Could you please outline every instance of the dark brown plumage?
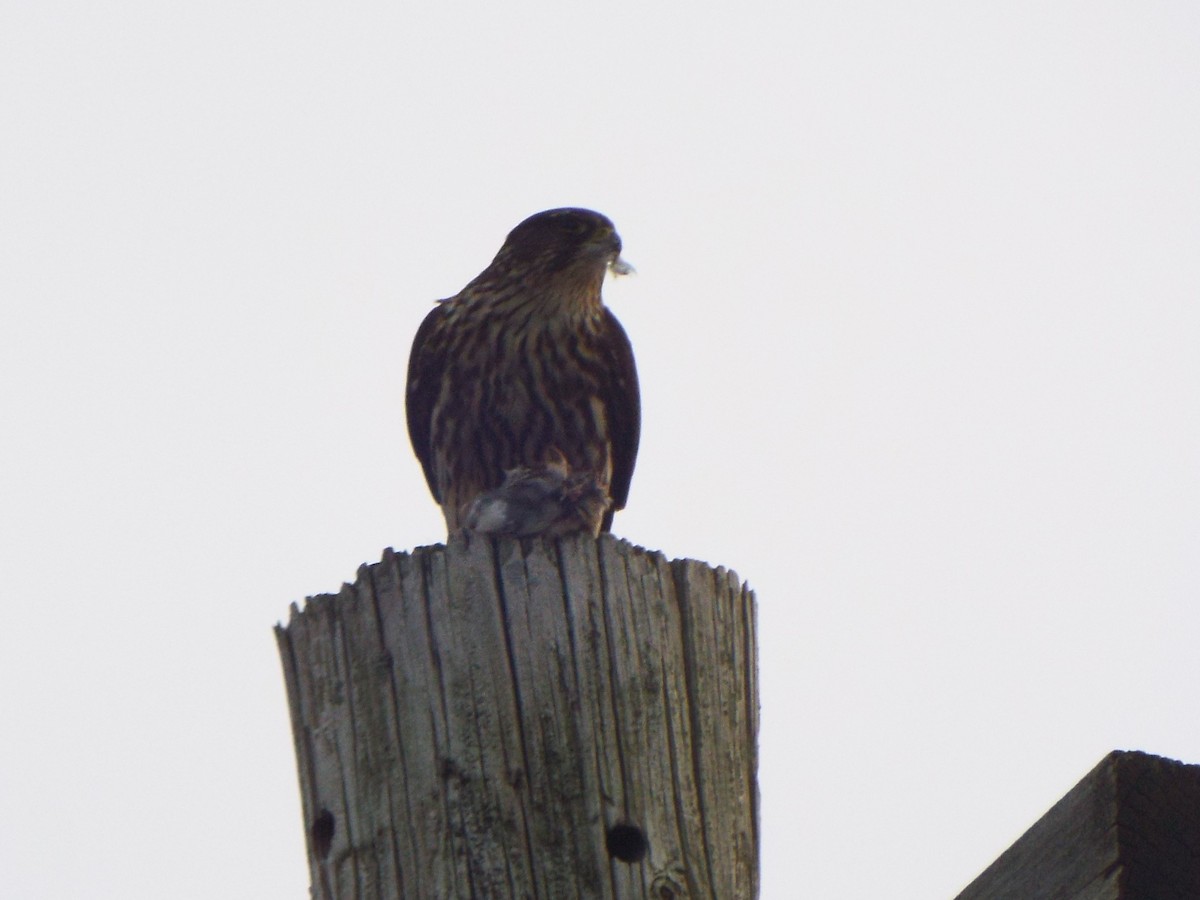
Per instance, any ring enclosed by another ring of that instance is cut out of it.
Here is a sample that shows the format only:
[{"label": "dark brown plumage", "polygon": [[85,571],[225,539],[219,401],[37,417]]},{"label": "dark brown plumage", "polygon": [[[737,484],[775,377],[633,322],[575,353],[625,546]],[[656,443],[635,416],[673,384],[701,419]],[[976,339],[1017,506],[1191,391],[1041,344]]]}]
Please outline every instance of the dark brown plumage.
[{"label": "dark brown plumage", "polygon": [[605,273],[631,270],[620,258],[621,242],[609,219],[585,209],[555,209],[531,216],[512,230],[493,262],[458,294],[441,302],[425,318],[414,341],[408,367],[407,416],[410,437],[435,499],[441,504],[450,534],[466,524],[467,511],[481,493],[499,488],[513,469],[540,471],[563,462],[566,471],[605,492],[612,503],[592,503],[586,529],[595,534],[610,529],[613,511],[625,506],[637,451],[640,426],[640,402],[632,349],[624,330],[600,299]]}]

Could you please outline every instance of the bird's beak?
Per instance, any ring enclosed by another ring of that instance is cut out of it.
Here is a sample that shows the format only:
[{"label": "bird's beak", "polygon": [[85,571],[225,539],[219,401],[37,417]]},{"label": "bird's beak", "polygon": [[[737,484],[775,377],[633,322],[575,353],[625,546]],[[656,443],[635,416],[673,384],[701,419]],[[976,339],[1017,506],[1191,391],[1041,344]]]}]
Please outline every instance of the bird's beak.
[{"label": "bird's beak", "polygon": [[636,273],[635,268],[629,263],[619,256],[616,256],[609,262],[608,267],[614,276],[622,276]]}]

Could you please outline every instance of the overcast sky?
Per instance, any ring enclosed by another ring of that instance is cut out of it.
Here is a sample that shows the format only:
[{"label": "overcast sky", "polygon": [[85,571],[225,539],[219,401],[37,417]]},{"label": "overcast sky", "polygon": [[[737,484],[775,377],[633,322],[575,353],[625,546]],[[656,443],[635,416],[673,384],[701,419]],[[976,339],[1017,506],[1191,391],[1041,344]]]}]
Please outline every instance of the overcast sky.
[{"label": "overcast sky", "polygon": [[639,275],[608,284],[605,296],[632,338],[643,384],[644,435],[629,502],[613,530],[641,545],[734,568],[759,595],[763,898],[950,898],[1114,747],[1200,762],[1200,12],[1195,2],[450,4],[85,3],[0,4],[0,883],[22,900],[305,897],[307,877],[295,764],[272,626],[304,595],[335,590],[365,561],[442,538],[442,523],[403,430],[403,383],[410,338],[434,299],[453,294],[486,265],[513,224],[547,206],[588,205],[613,218]]}]

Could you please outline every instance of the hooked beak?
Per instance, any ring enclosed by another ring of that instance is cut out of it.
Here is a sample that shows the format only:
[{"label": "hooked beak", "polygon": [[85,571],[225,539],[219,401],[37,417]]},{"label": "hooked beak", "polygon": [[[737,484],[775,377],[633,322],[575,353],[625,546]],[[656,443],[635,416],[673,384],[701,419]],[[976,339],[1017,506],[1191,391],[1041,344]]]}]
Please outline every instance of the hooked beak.
[{"label": "hooked beak", "polygon": [[636,273],[635,268],[629,263],[619,256],[615,256],[608,264],[609,271],[615,276],[622,276]]}]

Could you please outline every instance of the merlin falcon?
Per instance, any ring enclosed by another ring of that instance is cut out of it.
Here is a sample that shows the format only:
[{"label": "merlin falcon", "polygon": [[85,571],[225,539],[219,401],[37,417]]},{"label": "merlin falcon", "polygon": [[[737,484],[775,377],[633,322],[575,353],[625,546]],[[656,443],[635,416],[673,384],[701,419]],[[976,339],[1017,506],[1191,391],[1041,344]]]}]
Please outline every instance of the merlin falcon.
[{"label": "merlin falcon", "polygon": [[602,502],[587,502],[564,516],[594,535],[610,529],[614,512],[625,507],[639,442],[640,398],[632,349],[625,331],[602,301],[601,290],[606,274],[633,271],[620,257],[622,244],[610,219],[587,209],[565,208],[536,213],[513,228],[491,264],[455,296],[439,301],[418,329],[409,358],[406,404],[409,435],[433,496],[442,507],[449,534],[495,515],[479,515],[477,501],[489,503],[511,483],[521,492],[540,482],[577,485],[559,496],[600,494]]}]

